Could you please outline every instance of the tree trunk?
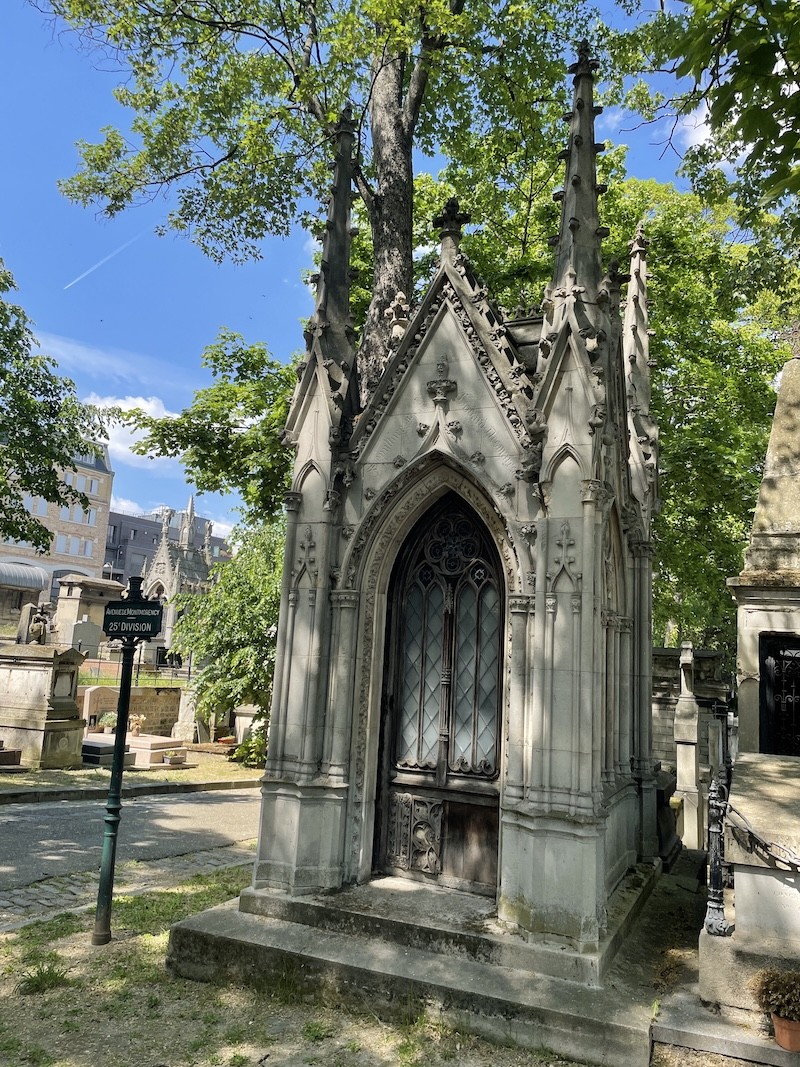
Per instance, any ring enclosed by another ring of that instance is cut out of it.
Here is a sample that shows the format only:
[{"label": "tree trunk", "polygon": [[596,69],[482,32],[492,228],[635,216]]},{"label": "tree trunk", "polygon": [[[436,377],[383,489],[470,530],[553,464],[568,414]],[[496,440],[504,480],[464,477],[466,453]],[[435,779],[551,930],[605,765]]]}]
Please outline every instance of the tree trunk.
[{"label": "tree trunk", "polygon": [[400,291],[411,297],[413,285],[412,244],[413,174],[412,158],[413,124],[404,113],[403,96],[402,62],[400,58],[389,59],[383,56],[376,60],[373,88],[370,103],[370,115],[376,183],[375,191],[364,197],[372,229],[374,252],[373,290],[358,355],[362,405],[371,396],[388,357],[390,328],[384,313]]}]

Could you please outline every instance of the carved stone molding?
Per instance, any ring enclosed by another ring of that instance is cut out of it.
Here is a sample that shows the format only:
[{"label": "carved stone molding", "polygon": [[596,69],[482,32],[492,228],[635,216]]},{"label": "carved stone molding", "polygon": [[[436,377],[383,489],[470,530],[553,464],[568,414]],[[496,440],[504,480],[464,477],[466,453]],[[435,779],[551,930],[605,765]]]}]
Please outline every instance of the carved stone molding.
[{"label": "carved stone molding", "polygon": [[443,802],[413,796],[408,793],[392,793],[390,797],[387,851],[387,860],[390,866],[434,875],[441,872],[441,847]]},{"label": "carved stone molding", "polygon": [[533,599],[531,595],[516,595],[509,598],[509,609],[512,614],[517,613],[528,613],[532,607]]},{"label": "carved stone molding", "polygon": [[331,605],[336,608],[353,610],[358,606],[360,599],[360,595],[357,591],[351,590],[333,590],[329,593]]},{"label": "carved stone molding", "polygon": [[302,494],[294,491],[287,491],[284,496],[284,507],[287,512],[295,512],[299,511],[302,501]]}]

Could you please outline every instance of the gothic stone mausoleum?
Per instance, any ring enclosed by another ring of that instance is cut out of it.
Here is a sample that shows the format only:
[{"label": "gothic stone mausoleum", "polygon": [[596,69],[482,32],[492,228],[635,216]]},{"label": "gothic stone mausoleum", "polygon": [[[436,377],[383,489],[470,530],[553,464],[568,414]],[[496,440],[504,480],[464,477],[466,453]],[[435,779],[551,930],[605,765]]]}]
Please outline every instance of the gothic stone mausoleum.
[{"label": "gothic stone mausoleum", "polygon": [[[241,911],[266,911],[276,895],[296,897],[390,876],[496,898],[498,919],[528,937],[591,953],[605,933],[608,901],[633,864],[657,856],[655,794],[650,735],[651,619],[650,519],[656,503],[656,428],[649,415],[645,242],[640,232],[633,241],[630,279],[602,266],[594,135],[593,64],[584,51],[573,68],[574,96],[555,267],[539,316],[504,319],[458,248],[465,218],[452,200],[436,223],[442,240],[439,269],[411,318],[402,293],[391,308],[393,338],[382,368],[357,368],[348,313],[353,125],[342,119],[316,305],[286,433],[295,450],[270,737],[254,883],[241,897]],[[627,307],[620,310],[621,286],[627,280]]]},{"label": "gothic stone mausoleum", "polygon": [[362,408],[348,321],[349,221],[353,128],[342,120],[316,310],[307,333],[308,349],[286,430],[296,453],[288,510],[286,564],[255,892],[307,894],[391,874],[496,897],[499,917],[533,934],[565,939],[579,949],[595,946],[603,932],[608,898],[632,864],[657,852],[650,736],[651,571],[649,533],[655,499],[656,429],[649,416],[645,243],[640,233],[634,241],[624,319],[620,312],[620,274],[601,267],[591,62],[584,53],[573,69],[575,88],[554,277],[544,296],[542,316],[504,321],[458,248],[464,217],[452,201],[438,220],[442,257],[437,274],[408,323],[402,293],[392,309],[395,340]]}]

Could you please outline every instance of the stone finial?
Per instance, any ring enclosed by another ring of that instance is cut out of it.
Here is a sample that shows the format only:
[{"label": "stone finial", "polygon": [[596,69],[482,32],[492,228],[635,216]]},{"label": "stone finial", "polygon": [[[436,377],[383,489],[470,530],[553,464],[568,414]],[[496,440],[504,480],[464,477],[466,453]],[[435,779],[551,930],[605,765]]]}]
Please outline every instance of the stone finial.
[{"label": "stone finial", "polygon": [[206,563],[210,568],[213,562],[213,556],[211,542],[213,527],[212,522],[206,521],[204,533],[203,556]]},{"label": "stone finial", "polygon": [[410,305],[404,292],[398,292],[395,298],[386,310],[384,314],[390,325],[390,344],[393,348],[397,346],[404,335],[409,321]]},{"label": "stone finial", "polygon": [[170,525],[174,512],[172,508],[165,507],[162,512],[161,531],[161,537],[162,541],[168,541]]},{"label": "stone finial", "polygon": [[640,416],[649,416],[651,392],[649,353],[649,325],[647,303],[647,279],[646,258],[648,242],[644,235],[643,223],[640,221],[634,238],[629,245],[631,255],[630,274],[623,328],[623,344],[627,381],[627,391],[631,410]]},{"label": "stone finial", "polygon": [[593,91],[594,75],[599,63],[590,57],[588,41],[579,44],[578,59],[568,70],[574,75],[573,108],[563,116],[570,127],[569,145],[561,154],[566,163],[564,189],[554,194],[554,199],[562,204],[559,235],[550,241],[557,251],[553,279],[557,287],[563,287],[568,273],[574,274],[578,284],[586,289],[592,299],[601,281],[601,239],[608,234],[607,228],[599,226],[597,199],[603,188],[597,184],[595,156],[603,150],[603,145],[595,142],[594,119],[603,109],[594,105]]},{"label": "stone finial", "polygon": [[193,542],[195,513],[194,506],[194,495],[190,496],[181,526],[179,537],[179,545],[183,548],[190,548]]},{"label": "stone finial", "polygon": [[468,213],[459,211],[459,203],[457,197],[451,197],[446,203],[441,213],[433,218],[433,225],[439,232],[441,246],[442,258],[452,258],[457,251],[462,237],[462,226],[471,222],[471,217]]}]

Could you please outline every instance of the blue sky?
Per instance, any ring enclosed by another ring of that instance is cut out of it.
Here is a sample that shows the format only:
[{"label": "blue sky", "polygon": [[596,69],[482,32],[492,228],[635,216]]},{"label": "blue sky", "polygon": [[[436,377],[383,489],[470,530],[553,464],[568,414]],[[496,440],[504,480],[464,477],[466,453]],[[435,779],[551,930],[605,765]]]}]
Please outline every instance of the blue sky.
[{"label": "blue sky", "polygon": [[[312,311],[312,300],[300,274],[310,264],[311,244],[303,233],[263,242],[263,260],[242,266],[214,264],[183,237],[157,237],[153,231],[166,212],[163,201],[132,209],[110,221],[65,200],[55,182],[74,173],[78,162],[77,139],[96,140],[103,124],[127,129],[129,116],[111,97],[120,76],[77,48],[77,40],[22,0],[5,0],[0,50],[3,107],[0,111],[0,135],[6,147],[4,168],[0,168],[0,254],[20,287],[16,297],[33,321],[43,349],[58,360],[60,371],[75,380],[80,396],[147,407],[154,413],[181,410],[209,380],[200,366],[200,354],[224,326],[242,333],[248,341],[265,340],[273,355],[284,360],[303,344],[300,321]],[[111,443],[116,505],[124,510],[149,510],[161,503],[182,508],[191,490],[177,461],[138,459],[129,452],[124,434],[115,431]],[[660,160],[659,133],[649,129],[632,134],[630,117],[613,110],[599,119],[598,136],[631,145],[629,168],[637,176],[670,179],[677,160],[673,153]],[[221,533],[235,518],[232,499],[207,495],[197,500],[198,513],[214,519]]]}]

